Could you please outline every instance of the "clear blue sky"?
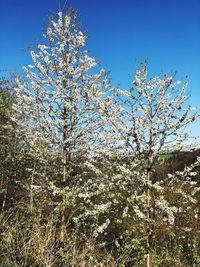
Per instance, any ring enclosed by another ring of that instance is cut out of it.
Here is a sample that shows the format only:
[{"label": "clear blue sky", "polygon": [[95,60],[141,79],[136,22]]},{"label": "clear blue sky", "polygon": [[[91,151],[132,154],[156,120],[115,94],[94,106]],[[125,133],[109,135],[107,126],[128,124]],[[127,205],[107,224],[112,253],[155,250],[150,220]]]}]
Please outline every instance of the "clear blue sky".
[{"label": "clear blue sky", "polygon": [[[113,71],[111,74],[114,85],[119,83],[125,87],[130,81],[128,74],[132,74],[135,68],[137,63],[145,59],[149,60],[149,66],[153,74],[158,74],[161,72],[170,72],[170,70],[178,70],[177,77],[181,78],[188,74],[190,87],[192,94],[191,103],[200,107],[200,0],[68,0],[69,4],[78,9],[84,28],[89,31],[88,47],[92,54],[102,62],[103,66]],[[41,39],[41,34],[45,27],[45,23],[49,14],[57,12],[58,6],[58,0],[0,0],[0,23],[1,27],[0,54],[0,69],[15,70],[20,70],[19,66],[30,62],[30,58],[26,48],[33,46],[38,39]]]}]

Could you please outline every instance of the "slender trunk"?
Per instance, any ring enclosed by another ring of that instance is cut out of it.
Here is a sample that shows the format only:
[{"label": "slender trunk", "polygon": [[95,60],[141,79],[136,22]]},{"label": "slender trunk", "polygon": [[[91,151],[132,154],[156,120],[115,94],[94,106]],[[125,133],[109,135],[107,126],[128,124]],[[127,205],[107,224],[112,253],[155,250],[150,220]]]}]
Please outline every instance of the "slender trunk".
[{"label": "slender trunk", "polygon": [[[64,193],[63,192],[63,196],[61,210],[61,222],[60,237],[60,241],[63,242],[64,242],[66,229],[65,228],[65,223],[66,219],[65,212]],[[67,155],[65,147],[63,149],[63,178],[62,176],[63,190],[64,188],[68,177],[67,162]]]},{"label": "slender trunk", "polygon": [[33,169],[30,181],[30,192],[29,197],[30,195],[29,204],[29,208],[31,213],[33,212],[34,200],[34,182],[36,181],[34,181],[36,169],[36,161],[33,166]]},{"label": "slender trunk", "polygon": [[30,186],[30,196],[29,203],[29,207],[31,214],[33,211],[33,191],[34,187],[33,189],[34,180],[34,176],[35,168],[34,166],[33,172],[31,177]]},{"label": "slender trunk", "polygon": [[[62,153],[63,169],[62,185],[62,189],[64,189],[66,185],[67,179],[68,181],[68,176],[69,172],[67,166],[67,153],[66,140],[67,134],[66,136],[67,128],[67,112],[65,107],[64,106],[63,117],[64,122],[63,129],[63,149]],[[64,242],[65,237],[66,227],[65,222],[66,224],[65,208],[65,204],[64,193],[63,191],[63,196],[61,208],[61,218],[60,235],[60,241],[63,242]]]},{"label": "slender trunk", "polygon": [[6,205],[8,190],[8,177],[7,175],[6,182],[6,187],[4,192],[2,206],[2,210],[4,210]]},{"label": "slender trunk", "polygon": [[152,162],[152,158],[153,150],[152,152],[153,140],[153,112],[152,108],[153,104],[152,103],[152,99],[150,99],[149,102],[150,113],[149,128],[149,132],[148,153],[148,157],[147,162],[148,160],[147,177],[146,181],[147,185],[146,196],[147,212],[146,216],[147,222],[147,258],[146,267],[151,267],[151,238],[152,234],[151,221],[151,210],[150,212],[151,206],[151,201],[150,182],[151,178]]},{"label": "slender trunk", "polygon": [[147,190],[146,194],[147,210],[147,215],[146,213],[147,221],[147,245],[146,243],[147,247],[147,260],[146,265],[147,267],[151,267],[151,233],[150,216],[150,191],[149,187],[150,177],[150,173],[148,170],[147,175]]},{"label": "slender trunk", "polygon": [[32,184],[31,182],[30,189],[30,198],[29,205],[30,213],[34,212],[33,211],[33,191]]},{"label": "slender trunk", "polygon": [[61,219],[60,234],[60,242],[64,243],[62,242],[64,242],[66,229],[65,228],[65,211],[64,206],[62,203],[61,212]]},{"label": "slender trunk", "polygon": [[66,146],[64,146],[63,151],[63,176],[62,181],[63,179],[62,183],[63,181],[63,186],[65,186],[65,184],[68,179],[68,175],[67,162],[67,151]]}]

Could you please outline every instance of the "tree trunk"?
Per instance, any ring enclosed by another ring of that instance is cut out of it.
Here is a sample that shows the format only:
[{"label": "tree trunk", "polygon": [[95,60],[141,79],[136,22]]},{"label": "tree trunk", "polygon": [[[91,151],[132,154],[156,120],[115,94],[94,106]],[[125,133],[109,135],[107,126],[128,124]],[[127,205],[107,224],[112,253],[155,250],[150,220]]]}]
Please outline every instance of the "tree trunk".
[{"label": "tree trunk", "polygon": [[6,180],[6,187],[3,195],[2,208],[2,212],[5,208],[7,199],[8,189],[8,181],[9,179],[7,175]]},{"label": "tree trunk", "polygon": [[146,194],[147,210],[147,215],[146,213],[147,219],[147,244],[146,242],[147,250],[147,258],[146,267],[151,267],[151,233],[150,216],[150,190],[149,186],[150,178],[150,173],[148,170],[147,175],[147,190]]},{"label": "tree trunk", "polygon": [[64,141],[62,154],[63,168],[62,186],[63,191],[63,195],[61,209],[61,219],[60,236],[60,242],[64,242],[66,230],[66,223],[65,208],[64,189],[66,185],[66,181],[67,181],[69,177],[69,171],[67,167],[67,159],[68,161],[67,154],[67,149],[65,141],[66,141],[67,133],[67,112],[65,107],[64,106],[63,114],[63,118],[64,122],[63,127],[63,143]]},{"label": "tree trunk", "polygon": [[151,223],[150,218],[151,220],[151,210],[150,212],[151,206],[151,198],[150,185],[152,165],[152,158],[153,150],[152,152],[153,138],[153,130],[152,132],[153,126],[153,118],[152,103],[152,99],[149,103],[150,111],[149,131],[149,140],[148,145],[149,149],[148,150],[148,156],[147,163],[148,161],[147,176],[147,181],[146,179],[147,186],[146,195],[147,213],[147,236],[147,258],[146,267],[151,267],[151,238],[152,234]]},{"label": "tree trunk", "polygon": [[[61,222],[60,237],[60,241],[63,242],[64,242],[66,229],[64,228],[66,227],[65,223],[66,219],[65,212],[64,193],[63,191],[63,196],[61,210]],[[63,148],[63,175],[62,182],[63,186],[62,184],[62,189],[64,189],[68,176],[67,165],[67,157],[66,150],[67,149]]]},{"label": "tree trunk", "polygon": [[36,181],[34,181],[36,170],[36,161],[34,164],[32,173],[30,181],[30,193],[29,197],[30,195],[29,202],[29,208],[31,213],[33,213],[34,199],[34,182]]}]

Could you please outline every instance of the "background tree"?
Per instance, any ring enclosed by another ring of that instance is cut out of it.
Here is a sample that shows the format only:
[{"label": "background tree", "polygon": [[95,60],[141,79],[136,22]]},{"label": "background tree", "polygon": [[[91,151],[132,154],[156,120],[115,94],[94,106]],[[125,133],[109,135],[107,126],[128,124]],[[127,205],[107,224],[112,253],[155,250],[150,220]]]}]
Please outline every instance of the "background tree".
[{"label": "background tree", "polygon": [[33,158],[31,154],[31,149],[29,145],[26,141],[26,137],[25,133],[22,128],[18,124],[18,114],[14,108],[16,101],[16,96],[14,90],[15,85],[16,87],[15,79],[16,75],[13,75],[6,79],[1,77],[0,86],[0,109],[1,121],[0,134],[1,144],[0,142],[1,150],[0,164],[1,172],[1,202],[2,208],[7,210],[15,205],[18,202],[28,201],[26,200],[30,198],[30,185],[28,181],[29,174],[29,170],[32,165]]},{"label": "background tree", "polygon": [[14,87],[14,76],[9,78],[1,78],[0,81],[0,125],[1,123],[0,132],[0,140],[1,138],[0,147],[0,162],[1,184],[1,206],[2,210],[7,209],[12,206],[16,200],[15,198],[17,193],[17,179],[20,170],[19,165],[22,158],[20,146],[21,135],[20,130],[17,126],[16,120],[18,116],[13,108],[13,105],[15,100]]},{"label": "background tree", "polygon": [[1,126],[0,130],[1,146],[0,164],[1,170],[1,208],[4,209],[7,203],[7,197],[9,189],[9,185],[12,183],[11,178],[13,175],[14,164],[13,155],[13,147],[15,143],[15,132],[12,126],[13,126],[13,122],[11,118],[13,117],[12,103],[13,99],[11,89],[11,85],[8,80],[1,78],[0,83],[0,118]]}]

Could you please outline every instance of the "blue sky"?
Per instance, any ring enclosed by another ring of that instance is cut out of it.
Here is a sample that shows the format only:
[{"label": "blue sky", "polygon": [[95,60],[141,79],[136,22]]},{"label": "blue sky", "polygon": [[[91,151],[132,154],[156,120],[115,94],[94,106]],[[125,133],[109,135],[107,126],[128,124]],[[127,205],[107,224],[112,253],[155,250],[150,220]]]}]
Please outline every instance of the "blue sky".
[{"label": "blue sky", "polygon": [[[191,103],[192,104],[200,107],[200,0],[68,0],[68,4],[78,9],[83,24],[83,28],[88,30],[88,48],[91,52],[107,69],[111,70],[112,82],[125,87],[130,81],[129,74],[133,73],[137,64],[143,60],[148,59],[151,74],[158,74],[162,72],[168,73],[172,70],[176,70],[178,79],[188,75],[190,89],[192,94]],[[28,48],[33,47],[37,40],[41,38],[41,34],[45,27],[45,23],[49,15],[56,12],[58,8],[58,0],[0,0],[0,20],[1,30],[0,53],[0,69],[9,71],[16,70],[20,70],[20,65],[30,63],[30,57],[28,53]],[[62,4],[66,1],[61,0]]]}]

